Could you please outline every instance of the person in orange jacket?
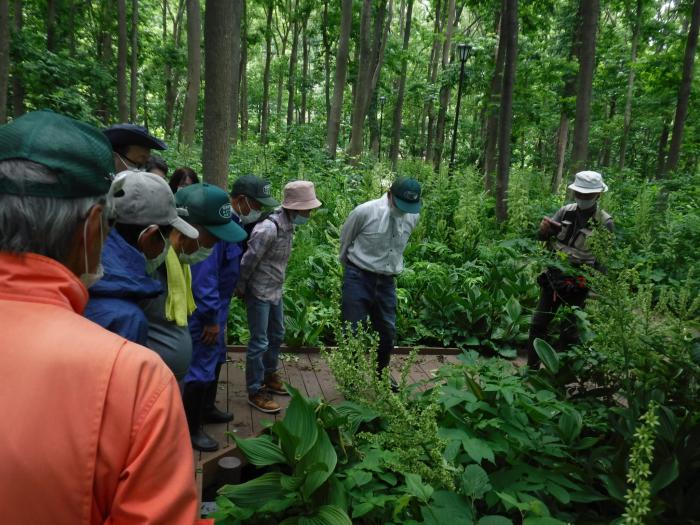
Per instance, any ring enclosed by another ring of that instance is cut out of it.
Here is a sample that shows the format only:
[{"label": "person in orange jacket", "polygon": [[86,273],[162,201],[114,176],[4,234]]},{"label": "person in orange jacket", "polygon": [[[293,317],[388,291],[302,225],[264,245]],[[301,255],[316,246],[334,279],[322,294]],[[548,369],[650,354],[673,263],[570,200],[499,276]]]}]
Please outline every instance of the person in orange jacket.
[{"label": "person in orange jacket", "polygon": [[0,408],[4,423],[0,438],[0,521],[5,525],[187,524],[214,522],[199,520],[189,436],[178,388],[172,373],[155,353],[102,328],[81,316],[88,298],[87,287],[99,279],[101,246],[108,229],[109,205],[105,200],[114,166],[110,144],[101,132],[94,127],[48,111],[38,111],[27,114],[0,128]]}]

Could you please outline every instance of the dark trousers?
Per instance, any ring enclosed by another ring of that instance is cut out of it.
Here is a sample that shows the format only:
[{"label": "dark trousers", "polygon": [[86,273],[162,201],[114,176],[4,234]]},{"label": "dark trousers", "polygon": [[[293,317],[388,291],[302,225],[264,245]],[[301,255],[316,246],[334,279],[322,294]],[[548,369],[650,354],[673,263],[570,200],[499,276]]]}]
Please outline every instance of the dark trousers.
[{"label": "dark trousers", "polygon": [[[547,340],[549,326],[560,306],[565,306],[583,308],[588,292],[588,288],[576,288],[572,290],[560,290],[556,292],[550,283],[544,278],[539,279],[541,290],[538,304],[533,316],[529,333],[528,348],[528,365],[533,368],[539,366],[540,360],[534,349],[534,342],[535,338]],[[562,350],[578,342],[579,336],[575,315],[569,312],[563,321],[559,341],[558,350]]]},{"label": "dark trousers", "polygon": [[354,325],[360,322],[365,322],[369,317],[370,325],[379,335],[378,359],[378,369],[380,370],[388,366],[395,339],[396,305],[396,290],[394,277],[375,273],[363,270],[349,263],[345,269],[342,296],[341,314],[344,322],[350,322]]}]

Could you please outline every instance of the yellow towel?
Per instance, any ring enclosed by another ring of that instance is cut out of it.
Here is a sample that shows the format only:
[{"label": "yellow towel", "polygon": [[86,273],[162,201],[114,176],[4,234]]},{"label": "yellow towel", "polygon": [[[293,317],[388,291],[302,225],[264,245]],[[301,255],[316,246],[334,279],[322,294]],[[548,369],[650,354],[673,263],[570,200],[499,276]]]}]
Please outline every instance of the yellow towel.
[{"label": "yellow towel", "polygon": [[165,261],[168,287],[165,308],[165,316],[168,321],[173,321],[179,326],[187,326],[187,318],[194,311],[196,307],[192,293],[191,282],[191,273],[189,265],[180,263],[177,255],[174,249],[170,246]]}]

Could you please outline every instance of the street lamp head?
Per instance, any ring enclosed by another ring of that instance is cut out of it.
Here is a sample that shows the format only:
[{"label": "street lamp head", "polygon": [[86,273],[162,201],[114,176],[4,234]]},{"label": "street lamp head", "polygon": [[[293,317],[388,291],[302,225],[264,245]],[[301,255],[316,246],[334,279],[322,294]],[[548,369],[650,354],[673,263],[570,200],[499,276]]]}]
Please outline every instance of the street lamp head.
[{"label": "street lamp head", "polygon": [[379,102],[383,105],[386,101],[386,96],[380,96],[379,98]]},{"label": "street lamp head", "polygon": [[463,63],[467,61],[470,55],[472,50],[472,46],[465,43],[461,43],[457,45],[457,49],[460,61]]}]

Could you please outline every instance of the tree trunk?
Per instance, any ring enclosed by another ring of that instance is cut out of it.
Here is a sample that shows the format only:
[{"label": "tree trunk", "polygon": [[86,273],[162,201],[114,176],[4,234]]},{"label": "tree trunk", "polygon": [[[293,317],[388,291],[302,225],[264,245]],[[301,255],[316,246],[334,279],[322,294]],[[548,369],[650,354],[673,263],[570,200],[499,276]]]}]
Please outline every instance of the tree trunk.
[{"label": "tree trunk", "polygon": [[307,119],[307,115],[308,109],[307,105],[308,99],[308,93],[310,84],[308,76],[309,64],[309,41],[307,29],[307,23],[308,17],[304,17],[302,26],[303,58],[302,71],[301,94],[300,123],[305,123]]},{"label": "tree trunk", "polygon": [[126,73],[127,63],[127,52],[128,48],[126,0],[117,0],[118,14],[118,57],[117,80],[118,117],[120,122],[128,122],[129,118],[129,107],[127,95],[128,92],[127,87]]},{"label": "tree trunk", "polygon": [[[169,58],[166,58],[164,66],[164,75],[166,91],[165,96],[165,120],[164,127],[167,136],[170,136],[174,128],[174,120],[175,108],[178,96],[179,76],[179,68],[174,68]],[[181,23],[185,8],[185,0],[178,0],[178,9],[173,24],[173,44],[176,49],[180,47]],[[167,18],[168,0],[163,0],[162,21],[162,41],[164,42],[168,39],[167,26]]]},{"label": "tree trunk", "polygon": [[494,71],[491,82],[490,91],[487,101],[487,109],[484,164],[485,188],[489,194],[493,194],[494,186],[494,178],[496,170],[497,162],[498,118],[498,112],[500,101],[504,63],[505,63],[506,40],[502,25],[502,15],[505,10],[505,0],[502,0],[501,10],[497,15],[497,24],[499,35],[499,39],[496,52],[494,66]]},{"label": "tree trunk", "polygon": [[231,140],[234,145],[238,139],[238,121],[240,97],[240,75],[241,53],[241,23],[243,6],[242,5],[242,0],[232,0],[234,16],[232,30],[232,43],[231,47],[232,61],[231,80],[232,84],[231,93],[231,100],[230,104],[231,112],[230,116],[231,120]]},{"label": "tree trunk", "polygon": [[328,154],[331,158],[335,158],[339,135],[345,85],[349,53],[349,45],[350,33],[352,25],[352,0],[341,0],[341,21],[340,34],[336,62],[333,97],[328,119],[327,134],[327,142]]},{"label": "tree trunk", "polygon": [[624,121],[620,147],[618,166],[620,170],[624,169],[627,147],[631,124],[631,115],[635,76],[635,67],[637,55],[642,15],[642,0],[637,0],[636,5],[636,15],[633,28],[629,70],[626,95],[626,101],[624,113]]},{"label": "tree trunk", "polygon": [[[381,68],[383,61],[384,45],[386,41],[384,33],[384,23],[387,11],[386,0],[381,0],[375,16],[372,46],[372,64],[371,68],[372,74],[371,89],[367,111],[368,122],[370,134],[370,138],[369,142],[372,153],[377,157],[379,150],[380,133],[379,124],[377,118],[378,96],[377,89],[381,72]],[[389,16],[389,23],[391,19]]]},{"label": "tree trunk", "polygon": [[556,146],[556,168],[551,187],[552,193],[557,193],[562,182],[565,163],[566,151],[568,140],[570,121],[568,113],[563,110],[560,115],[560,123],[558,128]]},{"label": "tree trunk", "polygon": [[[612,143],[612,132],[606,134],[601,150],[599,163],[601,167],[606,167],[610,165],[610,159]],[[608,125],[611,130],[612,128],[612,122],[615,116],[616,112],[616,105],[617,99],[613,98],[610,103],[610,106],[608,118]]]},{"label": "tree trunk", "polygon": [[131,49],[131,53],[130,104],[130,122],[136,122],[137,118],[137,109],[138,103],[137,99],[138,87],[138,6],[138,0],[132,0]]},{"label": "tree trunk", "polygon": [[330,96],[330,58],[331,50],[330,41],[328,33],[328,0],[324,0],[324,4],[322,26],[322,38],[324,50],[324,80],[325,78],[324,88],[326,115],[327,126],[330,126],[331,101]]},{"label": "tree trunk", "polygon": [[188,52],[187,75],[187,88],[183,111],[181,131],[181,141],[187,148],[193,145],[196,126],[196,119],[201,79],[201,13],[199,0],[187,0],[187,48]]},{"label": "tree trunk", "polygon": [[240,138],[242,142],[246,142],[249,126],[248,89],[247,74],[248,52],[248,29],[247,6],[247,0],[242,0],[242,19],[241,42],[240,82]]},{"label": "tree trunk", "polygon": [[[439,172],[442,156],[442,152],[444,144],[446,119],[447,108],[449,104],[451,86],[447,78],[443,78],[439,99],[440,103],[437,120],[435,134],[435,142],[433,160],[434,171]],[[442,57],[442,71],[444,76],[447,77],[446,72],[450,66],[450,58],[451,40],[455,22],[455,0],[449,0],[445,33],[445,39],[443,44]]]},{"label": "tree trunk", "polygon": [[663,169],[662,175],[677,169],[682,141],[685,121],[687,116],[689,99],[692,85],[695,54],[696,52],[698,37],[698,31],[700,24],[700,0],[695,0],[693,7],[690,23],[690,28],[686,44],[683,66],[683,72],[678,97],[674,120],[672,137],[668,157]]},{"label": "tree trunk", "polygon": [[[12,61],[15,65],[12,72],[13,98],[12,106],[15,119],[25,113],[24,100],[24,87],[22,79],[22,74],[20,65],[22,60],[19,50],[15,50]],[[23,22],[23,4],[22,0],[15,0],[13,16],[14,21],[13,28],[13,34],[20,35],[22,30]]]},{"label": "tree trunk", "polygon": [[664,166],[665,166],[666,149],[669,133],[669,128],[668,123],[664,122],[659,140],[659,145],[658,149],[657,156],[656,172],[657,178],[663,175]]},{"label": "tree trunk", "polygon": [[234,2],[214,0],[207,0],[206,4],[204,26],[205,89],[203,142],[202,149],[203,175],[205,181],[217,185],[226,190],[228,175],[228,161],[230,146],[231,107],[233,82],[233,49],[235,9]]},{"label": "tree trunk", "polygon": [[356,164],[362,151],[363,127],[365,116],[366,103],[369,98],[371,87],[370,69],[372,60],[370,41],[370,25],[372,0],[363,0],[361,15],[359,42],[359,60],[358,73],[355,91],[355,98],[352,113],[352,129],[348,153],[351,163]]},{"label": "tree trunk", "polygon": [[581,16],[581,46],[579,56],[580,69],[579,69],[574,132],[571,164],[572,174],[584,169],[588,159],[588,149],[592,91],[593,79],[595,67],[595,58],[596,40],[599,12],[599,0],[581,0],[580,8]]},{"label": "tree trunk", "polygon": [[272,17],[274,6],[273,2],[270,1],[265,4],[266,14],[265,39],[265,60],[263,78],[263,94],[260,123],[260,140],[261,144],[267,144],[269,127],[269,118],[270,114],[269,107],[269,89],[270,79],[271,57],[272,53],[271,49],[272,31]]},{"label": "tree trunk", "polygon": [[407,0],[405,16],[405,25],[403,31],[403,55],[396,102],[394,108],[392,124],[392,139],[390,147],[390,158],[393,170],[396,170],[399,153],[400,145],[402,121],[402,113],[405,91],[408,61],[408,51],[411,29],[412,13],[414,0]]},{"label": "tree trunk", "polygon": [[[429,86],[435,86],[437,80],[437,76],[439,64],[441,35],[442,28],[444,24],[443,18],[444,14],[440,7],[446,8],[446,4],[441,4],[441,0],[436,0],[436,11],[435,15],[433,44],[431,52],[431,58],[429,68],[428,82]],[[434,103],[432,96],[426,101],[425,108],[425,112],[427,116],[425,158],[426,162],[431,162],[433,158],[434,124]]]},{"label": "tree trunk", "polygon": [[9,0],[0,0],[0,124],[6,124],[8,114],[7,109],[7,98],[9,82],[9,67],[10,57],[9,52],[10,48],[9,43],[10,38],[9,19]]},{"label": "tree trunk", "polygon": [[496,183],[496,218],[501,224],[508,219],[508,193],[511,150],[511,138],[513,107],[513,96],[516,73],[517,59],[518,29],[518,9],[517,0],[506,0],[503,15],[502,30],[506,31],[506,51],[500,112],[499,113],[499,144],[498,169]]},{"label": "tree trunk", "polygon": [[[113,3],[103,2],[100,6],[100,28],[98,38],[98,57],[103,71],[109,71],[113,64],[112,33],[110,26],[114,15],[111,9]],[[106,125],[111,121],[113,102],[110,93],[105,90],[98,94],[98,105],[97,114],[101,121]]]},{"label": "tree trunk", "polygon": [[57,51],[57,6],[56,4],[58,0],[47,0],[46,38],[46,47],[49,52],[56,53]]},{"label": "tree trunk", "polygon": [[[292,126],[294,119],[295,99],[296,77],[299,31],[299,24],[296,16],[293,23],[292,36],[292,46],[290,55],[288,75],[288,81],[287,90],[288,94],[287,113],[287,126],[288,130]],[[296,12],[299,3],[295,1],[293,12]]]}]

